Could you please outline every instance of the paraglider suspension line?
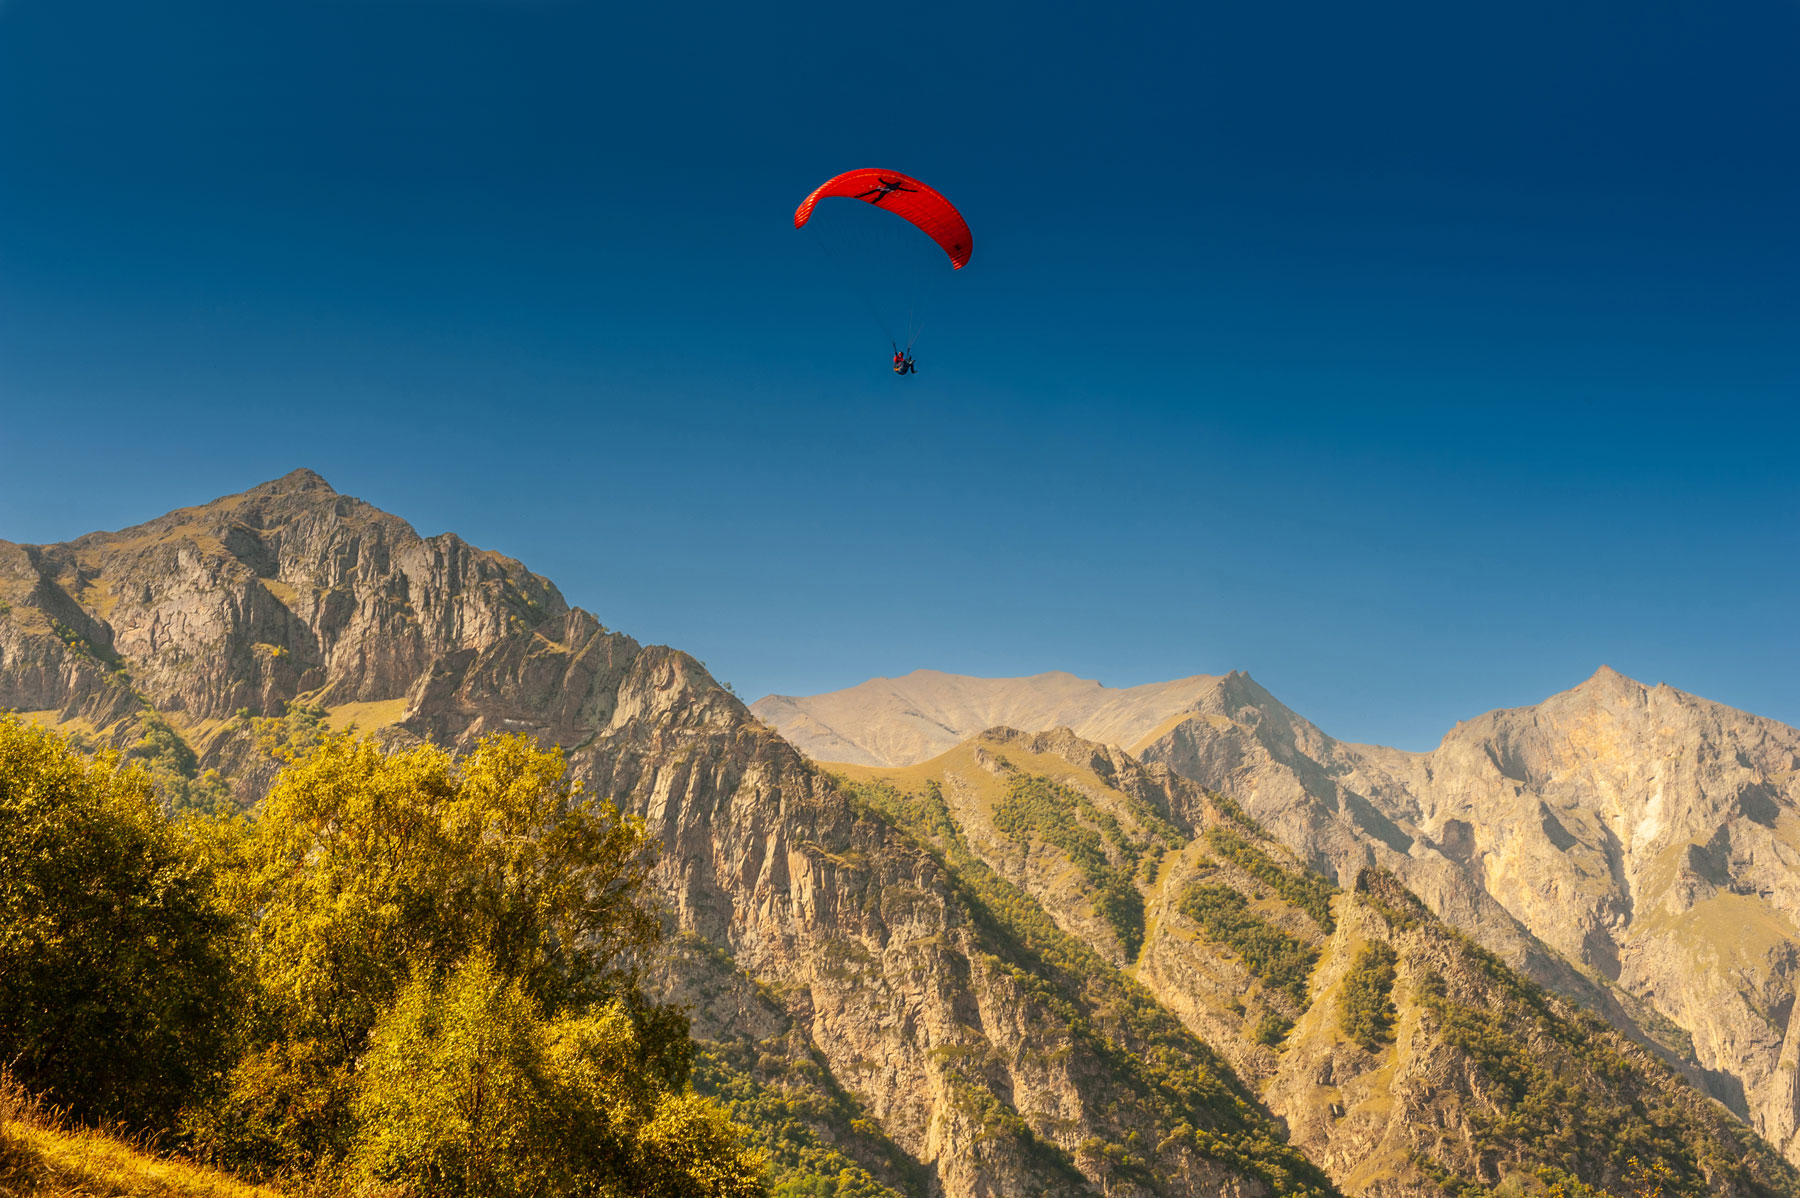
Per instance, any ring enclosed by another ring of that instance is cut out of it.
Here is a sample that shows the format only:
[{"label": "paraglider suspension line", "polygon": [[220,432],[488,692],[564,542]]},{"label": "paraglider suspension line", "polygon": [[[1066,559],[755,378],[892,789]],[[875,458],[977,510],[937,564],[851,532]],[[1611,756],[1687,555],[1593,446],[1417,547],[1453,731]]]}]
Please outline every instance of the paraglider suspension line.
[{"label": "paraglider suspension line", "polygon": [[[860,282],[852,280],[852,289],[858,297],[872,321],[889,337],[891,343],[898,349],[897,340],[892,327],[878,311]],[[848,273],[836,254],[827,243],[825,239],[817,238],[809,238],[812,242],[828,260],[834,273]]]}]

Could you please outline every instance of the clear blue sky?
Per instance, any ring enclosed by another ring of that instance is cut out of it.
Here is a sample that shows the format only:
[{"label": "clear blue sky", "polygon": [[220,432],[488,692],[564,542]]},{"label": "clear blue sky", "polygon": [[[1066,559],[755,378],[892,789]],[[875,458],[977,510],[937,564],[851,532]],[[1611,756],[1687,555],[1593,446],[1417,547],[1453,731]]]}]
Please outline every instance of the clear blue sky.
[{"label": "clear blue sky", "polygon": [[[1567,688],[1602,664],[1800,724],[1800,153],[1800,6],[1788,0],[1230,5],[829,5],[0,0],[0,537],[45,542],[127,524],[309,465],[346,493],[524,560],[613,627],[691,650],[743,694],[808,693],[925,667],[996,676],[1065,669],[1115,685],[1242,667],[1334,735],[1425,748],[1455,720]],[[951,195],[976,230],[974,263],[939,282],[917,378],[894,379],[866,311],[790,224],[794,205],[828,174],[866,164],[912,172]]]}]

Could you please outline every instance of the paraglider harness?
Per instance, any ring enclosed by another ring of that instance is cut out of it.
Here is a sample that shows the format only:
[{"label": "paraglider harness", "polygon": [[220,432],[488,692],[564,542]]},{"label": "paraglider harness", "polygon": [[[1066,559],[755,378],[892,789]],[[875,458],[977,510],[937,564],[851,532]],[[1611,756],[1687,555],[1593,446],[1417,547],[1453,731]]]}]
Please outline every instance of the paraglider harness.
[{"label": "paraglider harness", "polygon": [[898,375],[916,374],[916,367],[909,350],[896,349],[893,359],[893,371]]}]

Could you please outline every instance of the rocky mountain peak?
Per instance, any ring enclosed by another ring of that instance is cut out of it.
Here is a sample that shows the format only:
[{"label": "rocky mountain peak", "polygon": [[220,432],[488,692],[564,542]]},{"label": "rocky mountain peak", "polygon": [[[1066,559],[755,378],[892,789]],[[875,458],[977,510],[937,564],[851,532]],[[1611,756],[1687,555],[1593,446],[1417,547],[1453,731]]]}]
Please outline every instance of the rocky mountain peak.
[{"label": "rocky mountain peak", "polygon": [[259,486],[116,532],[93,533],[67,543],[0,552],[0,597],[12,611],[0,625],[0,707],[56,712],[115,738],[133,736],[131,714],[147,706],[189,722],[219,721],[235,715],[277,716],[295,699],[328,706],[383,703],[382,722],[393,722],[415,686],[456,653],[478,652],[520,631],[560,627],[570,612],[556,588],[510,559],[473,547],[450,534],[425,540],[404,521],[335,491],[317,473],[303,468]]},{"label": "rocky mountain peak", "polygon": [[305,492],[322,492],[333,496],[338,492],[319,474],[307,467],[300,467],[279,478],[255,486],[243,494],[256,496],[263,495],[278,495]]},{"label": "rocky mountain peak", "polygon": [[1651,688],[1603,663],[1589,678],[1569,690],[1564,694],[1577,695],[1598,702],[1639,701]]}]

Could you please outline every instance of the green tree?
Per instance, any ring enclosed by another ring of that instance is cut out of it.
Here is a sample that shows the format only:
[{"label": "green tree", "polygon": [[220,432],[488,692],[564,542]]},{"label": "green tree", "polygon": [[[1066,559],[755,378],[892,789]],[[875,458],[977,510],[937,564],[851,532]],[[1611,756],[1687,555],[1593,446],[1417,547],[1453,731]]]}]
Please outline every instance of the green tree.
[{"label": "green tree", "polygon": [[196,846],[162,816],[146,772],[108,755],[90,763],[54,733],[0,716],[0,1056],[21,1082],[86,1120],[117,1119],[146,1130],[168,1127],[180,1107],[222,1063],[232,992],[226,918],[214,902],[212,876]]},{"label": "green tree", "polygon": [[[654,846],[641,824],[567,780],[565,759],[521,737],[491,736],[461,761],[430,745],[388,755],[371,741],[329,736],[283,771],[244,838],[219,850],[233,858],[233,901],[244,917],[244,955],[255,998],[244,1025],[245,1052],[221,1097],[193,1125],[202,1144],[233,1163],[266,1172],[331,1171],[346,1163],[356,1175],[414,1192],[505,1196],[517,1192],[721,1196],[762,1193],[759,1160],[743,1153],[718,1108],[684,1097],[692,1050],[683,1012],[649,1002],[638,987],[640,961],[661,935],[647,887]],[[687,1147],[697,1154],[672,1189],[657,1189],[651,1180]],[[708,1169],[731,1181],[699,1185]]]},{"label": "green tree", "polygon": [[347,1058],[360,1051],[379,1013],[415,972],[438,973],[479,950],[548,1009],[578,1006],[636,992],[636,956],[659,937],[659,925],[645,893],[654,847],[640,824],[566,780],[562,754],[538,750],[526,737],[488,737],[462,762],[432,745],[387,756],[372,741],[332,737],[284,771],[260,808],[245,848],[240,903],[257,914],[249,943],[251,959],[272,1013],[285,1028],[338,1047]]},{"label": "green tree", "polygon": [[760,1154],[747,1151],[714,1103],[670,1089],[641,1064],[644,1050],[636,1020],[617,1000],[586,1015],[549,1019],[523,987],[479,955],[466,960],[439,986],[415,979],[375,1027],[354,1105],[358,1134],[351,1153],[352,1178],[420,1194],[475,1194],[512,1198],[551,1193],[681,1198],[703,1195],[734,1198],[762,1195]]}]

